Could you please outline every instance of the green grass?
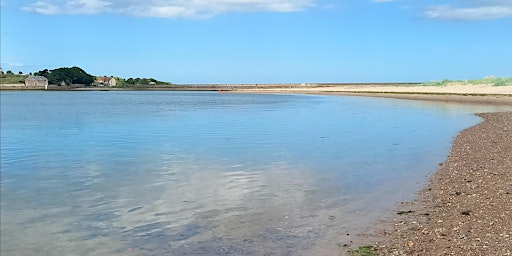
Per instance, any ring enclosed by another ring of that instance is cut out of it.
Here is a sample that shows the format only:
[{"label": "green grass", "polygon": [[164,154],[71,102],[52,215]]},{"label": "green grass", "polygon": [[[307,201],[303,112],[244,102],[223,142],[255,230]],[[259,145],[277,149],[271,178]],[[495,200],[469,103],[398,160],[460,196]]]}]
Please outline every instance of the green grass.
[{"label": "green grass", "polygon": [[17,84],[24,83],[25,80],[29,75],[8,74],[7,74],[2,74],[0,77],[0,83],[3,84]]},{"label": "green grass", "polygon": [[496,80],[494,82],[494,86],[508,86],[512,85],[512,78],[496,78]]},{"label": "green grass", "polygon": [[347,251],[352,255],[357,256],[378,256],[377,251],[374,246],[361,246],[361,247]]},{"label": "green grass", "polygon": [[512,86],[512,77],[506,78],[505,78],[490,76],[491,77],[486,77],[482,79],[470,80],[451,80],[445,79],[441,81],[434,81],[426,83],[423,83],[424,86],[446,86],[452,84],[472,85],[476,85],[489,84],[495,86]]}]

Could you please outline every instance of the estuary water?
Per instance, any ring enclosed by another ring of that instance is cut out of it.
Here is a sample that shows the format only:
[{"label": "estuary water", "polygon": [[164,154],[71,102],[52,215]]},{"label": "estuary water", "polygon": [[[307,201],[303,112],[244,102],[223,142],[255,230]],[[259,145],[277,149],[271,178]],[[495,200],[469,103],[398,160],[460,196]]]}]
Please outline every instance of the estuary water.
[{"label": "estuary water", "polygon": [[502,110],[494,107],[358,97],[295,95],[262,95],[195,92],[128,91],[124,92],[1,92],[1,240],[0,255],[15,255],[339,255],[338,244],[347,242],[358,233],[370,229],[380,219],[391,214],[397,202],[413,199],[416,192],[445,159],[455,136],[463,129],[476,124],[481,120],[471,113]]}]

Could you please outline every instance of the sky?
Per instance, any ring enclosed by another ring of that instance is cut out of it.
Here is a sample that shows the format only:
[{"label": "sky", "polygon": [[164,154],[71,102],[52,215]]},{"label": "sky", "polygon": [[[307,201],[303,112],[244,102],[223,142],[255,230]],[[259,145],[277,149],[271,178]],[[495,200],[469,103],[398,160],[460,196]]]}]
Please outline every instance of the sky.
[{"label": "sky", "polygon": [[47,69],[77,66],[96,76],[106,76],[151,78],[179,84],[210,83],[301,83],[358,82],[426,82],[447,79],[479,79],[487,76],[512,77],[512,0],[285,0],[20,0],[1,0],[1,32],[0,57],[2,70],[27,73]]}]

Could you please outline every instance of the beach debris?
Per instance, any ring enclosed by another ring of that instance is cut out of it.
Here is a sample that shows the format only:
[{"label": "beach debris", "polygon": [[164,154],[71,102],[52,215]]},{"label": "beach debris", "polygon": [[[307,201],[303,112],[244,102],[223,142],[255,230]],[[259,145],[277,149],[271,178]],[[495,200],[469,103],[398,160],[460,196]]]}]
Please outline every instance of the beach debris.
[{"label": "beach debris", "polygon": [[414,246],[414,242],[410,241],[408,241],[407,244],[408,247],[410,247]]},{"label": "beach debris", "polygon": [[416,212],[412,210],[408,210],[406,211],[398,211],[397,214],[399,215],[401,215],[408,214]]},{"label": "beach debris", "polygon": [[465,210],[467,211],[462,211],[461,214],[464,215],[468,216],[471,215],[471,210]]}]

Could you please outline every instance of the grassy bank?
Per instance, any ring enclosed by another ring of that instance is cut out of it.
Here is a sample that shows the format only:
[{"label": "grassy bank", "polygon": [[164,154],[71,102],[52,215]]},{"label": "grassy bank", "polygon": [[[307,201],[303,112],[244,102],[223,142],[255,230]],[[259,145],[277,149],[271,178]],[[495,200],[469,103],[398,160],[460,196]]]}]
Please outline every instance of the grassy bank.
[{"label": "grassy bank", "polygon": [[9,74],[5,73],[7,74],[4,74],[0,75],[0,84],[24,84],[25,80],[29,75]]}]

